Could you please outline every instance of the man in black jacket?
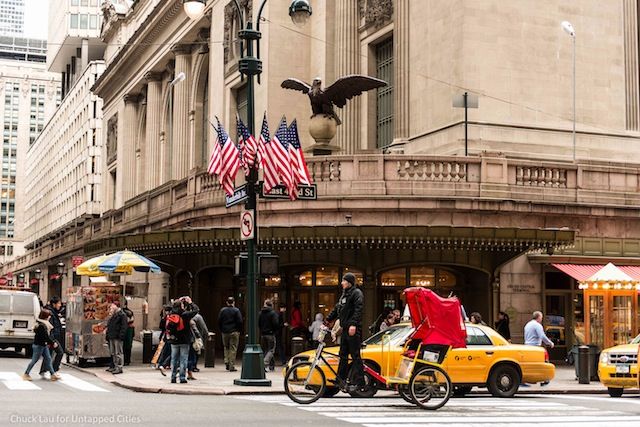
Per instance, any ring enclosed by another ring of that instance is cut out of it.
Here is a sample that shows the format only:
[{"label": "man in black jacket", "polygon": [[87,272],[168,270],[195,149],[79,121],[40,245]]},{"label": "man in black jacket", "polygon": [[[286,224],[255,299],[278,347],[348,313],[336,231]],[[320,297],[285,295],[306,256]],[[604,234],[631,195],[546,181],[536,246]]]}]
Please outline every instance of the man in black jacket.
[{"label": "man in black jacket", "polygon": [[[186,373],[188,364],[189,349],[192,344],[192,336],[191,332],[190,321],[199,311],[198,306],[193,303],[190,297],[183,297],[173,303],[172,311],[165,322],[168,336],[167,340],[171,345],[171,363],[172,367],[171,376],[171,383],[176,383],[176,378],[179,369],[180,383],[187,383]],[[177,322],[173,321],[178,315]]]},{"label": "man in black jacket", "polygon": [[258,319],[258,324],[262,339],[262,346],[265,353],[264,360],[265,370],[266,372],[268,366],[270,371],[274,371],[275,367],[275,357],[274,357],[276,342],[276,337],[275,335],[279,328],[279,319],[277,314],[273,309],[273,302],[268,298],[265,302]]},{"label": "man in black jacket", "polygon": [[362,332],[363,293],[355,284],[356,280],[355,276],[351,273],[346,273],[343,277],[341,284],[343,292],[338,303],[327,317],[327,321],[332,321],[338,318],[343,331],[340,345],[338,375],[342,379],[346,380],[349,372],[349,356],[351,356],[353,373],[353,383],[349,385],[349,392],[356,391],[364,386],[364,378],[363,365],[360,353]]},{"label": "man in black jacket", "polygon": [[[59,371],[61,362],[64,354],[62,328],[62,324],[60,318],[60,312],[62,305],[60,298],[54,295],[49,302],[44,308],[51,312],[50,322],[53,327],[50,334],[52,340],[57,343],[57,346],[53,347],[52,351],[56,353],[53,359],[52,365],[55,372]],[[41,365],[39,374],[44,377],[46,370],[44,359]]]},{"label": "man in black jacket", "polygon": [[239,335],[242,328],[243,319],[239,309],[234,306],[235,302],[234,297],[227,297],[226,307],[222,308],[219,314],[218,322],[218,326],[221,333],[224,349],[224,360],[227,371],[236,371],[235,364],[239,339]]},{"label": "man in black jacket", "polygon": [[124,361],[123,344],[128,327],[126,314],[121,310],[119,301],[114,301],[110,307],[110,317],[107,324],[106,334],[106,338],[109,344],[109,349],[111,354],[114,367],[106,369],[113,374],[121,374],[123,370]]}]

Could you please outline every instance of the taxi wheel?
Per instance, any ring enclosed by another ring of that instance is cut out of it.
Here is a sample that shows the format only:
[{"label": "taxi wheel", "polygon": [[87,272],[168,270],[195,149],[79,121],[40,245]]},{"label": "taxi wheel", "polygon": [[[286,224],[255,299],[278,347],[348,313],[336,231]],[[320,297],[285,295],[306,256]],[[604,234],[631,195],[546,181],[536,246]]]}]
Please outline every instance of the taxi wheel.
[{"label": "taxi wheel", "polygon": [[608,389],[608,393],[610,396],[611,397],[620,397],[623,395],[624,389],[625,388],[613,388],[609,387]]},{"label": "taxi wheel", "polygon": [[340,389],[337,387],[326,387],[323,393],[322,397],[329,398],[333,397],[338,393],[340,392]]},{"label": "taxi wheel", "polygon": [[499,365],[493,369],[486,387],[494,397],[506,398],[511,397],[517,392],[521,380],[520,375],[517,369],[510,365]]},{"label": "taxi wheel", "polygon": [[453,396],[456,397],[463,397],[467,394],[471,392],[472,388],[471,386],[455,386],[453,390]]}]

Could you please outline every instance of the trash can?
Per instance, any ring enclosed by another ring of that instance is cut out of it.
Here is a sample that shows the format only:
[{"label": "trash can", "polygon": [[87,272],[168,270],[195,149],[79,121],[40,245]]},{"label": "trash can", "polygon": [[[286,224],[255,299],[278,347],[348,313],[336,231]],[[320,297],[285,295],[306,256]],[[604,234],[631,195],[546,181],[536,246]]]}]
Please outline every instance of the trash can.
[{"label": "trash can", "polygon": [[[598,381],[598,367],[600,352],[600,348],[596,345],[590,344],[588,345],[584,345],[584,347],[588,347],[588,363],[589,373],[588,373],[590,381]],[[575,375],[576,379],[580,379],[580,367],[579,348],[580,346],[576,345],[571,348],[567,359],[570,364],[572,360],[575,368]]]},{"label": "trash can", "polygon": [[205,367],[215,367],[215,333],[209,332],[204,348],[205,352]]},{"label": "trash can", "polygon": [[305,343],[304,342],[304,338],[300,337],[293,337],[291,340],[291,353],[292,357],[297,354],[303,352],[304,350]]},{"label": "trash can", "polygon": [[153,335],[152,331],[148,330],[141,331],[143,348],[142,353],[142,360],[143,364],[150,364],[152,360],[154,354],[153,347]]}]

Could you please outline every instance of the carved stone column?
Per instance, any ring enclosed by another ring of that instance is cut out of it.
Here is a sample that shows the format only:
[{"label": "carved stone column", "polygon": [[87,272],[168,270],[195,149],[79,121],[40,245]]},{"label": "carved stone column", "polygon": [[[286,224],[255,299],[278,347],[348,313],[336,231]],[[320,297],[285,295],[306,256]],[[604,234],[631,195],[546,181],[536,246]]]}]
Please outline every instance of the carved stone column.
[{"label": "carved stone column", "polygon": [[389,150],[396,152],[402,151],[410,136],[409,111],[410,98],[409,75],[409,30],[410,25],[409,21],[410,5],[410,0],[396,0],[395,6],[394,29],[394,126],[394,140]]},{"label": "carved stone column", "polygon": [[189,94],[191,78],[191,60],[190,53],[192,48],[188,45],[176,45],[171,49],[175,56],[175,76],[177,76],[182,72],[185,76],[184,80],[173,85],[173,117],[171,140],[171,154],[172,158],[171,171],[171,179],[181,179],[187,176],[189,164],[190,152],[189,135],[190,137],[189,114]]},{"label": "carved stone column", "polygon": [[140,95],[136,93],[124,95],[124,106],[123,126],[122,158],[120,166],[122,167],[120,175],[122,182],[122,199],[123,203],[135,196],[137,177],[135,165],[136,153],[136,131],[138,120],[138,103],[140,99]]},{"label": "carved stone column", "polygon": [[[360,49],[358,28],[359,22],[358,3],[352,0],[336,0],[336,35],[335,39],[336,45],[336,78],[351,74],[356,74],[360,72],[359,66],[360,62]],[[360,146],[360,108],[361,102],[359,97],[353,97],[343,109],[335,108],[343,124],[338,126],[336,144],[347,154],[353,154]],[[329,85],[334,82],[324,82],[324,85]]]},{"label": "carved stone column", "polygon": [[160,137],[162,106],[162,77],[160,73],[154,72],[150,72],[145,75],[147,82],[146,129],[146,146],[145,161],[147,173],[146,178],[145,189],[150,190],[159,186],[161,181],[161,151]]}]

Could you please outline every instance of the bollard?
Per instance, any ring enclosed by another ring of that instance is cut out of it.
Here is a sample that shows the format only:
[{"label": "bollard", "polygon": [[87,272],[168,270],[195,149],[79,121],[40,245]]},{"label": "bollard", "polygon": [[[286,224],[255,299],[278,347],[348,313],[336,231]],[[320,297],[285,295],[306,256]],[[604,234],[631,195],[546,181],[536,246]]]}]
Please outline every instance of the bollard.
[{"label": "bollard", "polygon": [[205,345],[204,349],[205,353],[205,367],[215,367],[215,333],[209,332]]},{"label": "bollard", "polygon": [[142,362],[145,364],[150,364],[152,360],[154,354],[153,349],[153,335],[152,331],[146,330],[142,332],[142,343],[143,347],[142,358]]},{"label": "bollard", "polygon": [[291,355],[292,357],[301,352],[304,351],[304,339],[301,337],[293,337],[291,340]]},{"label": "bollard", "polygon": [[590,359],[589,354],[590,350],[588,346],[583,346],[578,347],[578,380],[579,384],[590,384]]}]

